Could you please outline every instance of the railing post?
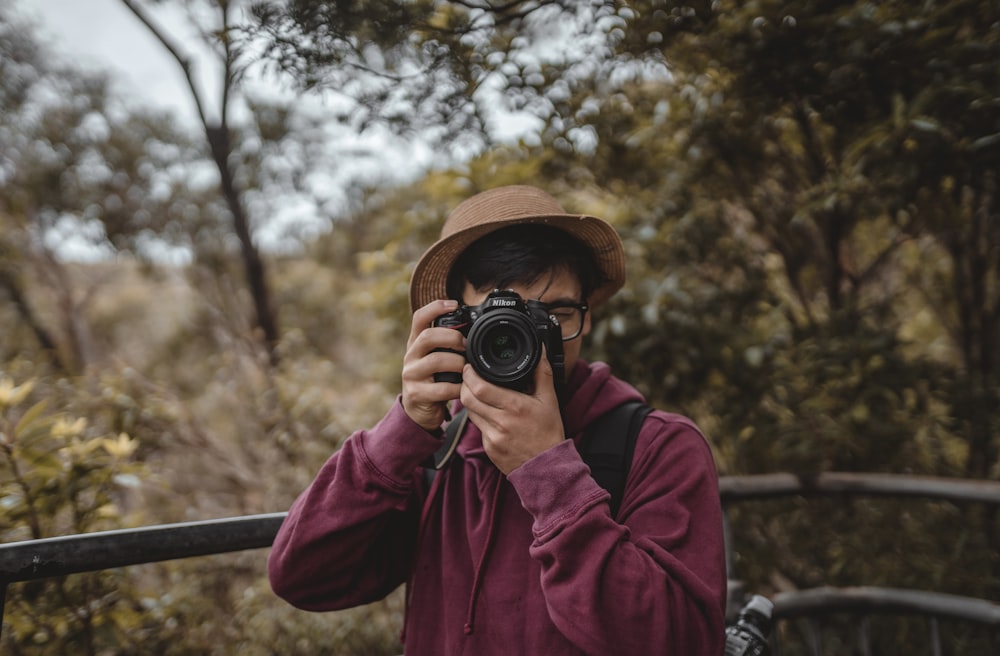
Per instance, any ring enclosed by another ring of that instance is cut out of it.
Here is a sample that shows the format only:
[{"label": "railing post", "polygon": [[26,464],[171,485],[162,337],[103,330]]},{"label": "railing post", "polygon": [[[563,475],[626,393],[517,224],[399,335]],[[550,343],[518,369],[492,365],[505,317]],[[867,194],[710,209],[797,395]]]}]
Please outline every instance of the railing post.
[{"label": "railing post", "polygon": [[807,619],[808,633],[812,655],[815,656],[822,656],[822,649],[821,626],[820,621],[816,618],[811,617]]},{"label": "railing post", "polygon": [[941,640],[939,620],[935,615],[930,618],[930,626],[931,640],[933,652],[933,656],[943,656],[943,650]]},{"label": "railing post", "polygon": [[859,636],[861,652],[862,656],[872,656],[871,635],[871,622],[870,615],[866,615],[861,618],[859,630]]}]

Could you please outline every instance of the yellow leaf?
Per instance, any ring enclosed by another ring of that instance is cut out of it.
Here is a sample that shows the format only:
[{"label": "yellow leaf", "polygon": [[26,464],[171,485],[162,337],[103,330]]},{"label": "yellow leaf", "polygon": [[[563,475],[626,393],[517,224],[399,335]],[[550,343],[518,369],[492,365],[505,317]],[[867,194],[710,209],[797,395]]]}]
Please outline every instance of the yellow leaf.
[{"label": "yellow leaf", "polygon": [[116,440],[106,438],[101,441],[101,445],[111,456],[119,458],[126,458],[132,455],[138,446],[137,442],[124,433],[120,433]]},{"label": "yellow leaf", "polygon": [[96,511],[97,516],[103,519],[115,519],[119,517],[119,512],[116,506],[112,503],[108,503],[98,508]]},{"label": "yellow leaf", "polygon": [[33,381],[28,381],[19,386],[15,386],[11,379],[5,377],[0,379],[0,407],[4,407],[15,406],[23,402],[35,385]]},{"label": "yellow leaf", "polygon": [[65,419],[60,417],[56,421],[51,430],[52,436],[64,439],[80,435],[86,428],[87,422],[86,418],[79,418],[71,423]]}]

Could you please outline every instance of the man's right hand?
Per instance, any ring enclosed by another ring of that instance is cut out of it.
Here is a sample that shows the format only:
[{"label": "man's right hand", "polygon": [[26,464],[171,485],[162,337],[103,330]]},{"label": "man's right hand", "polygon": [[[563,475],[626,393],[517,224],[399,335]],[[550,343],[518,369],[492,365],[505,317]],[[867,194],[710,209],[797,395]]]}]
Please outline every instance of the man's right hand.
[{"label": "man's right hand", "polygon": [[[434,374],[440,372],[461,372],[465,363],[465,337],[457,329],[431,326],[434,319],[458,308],[458,302],[440,300],[432,302],[416,311],[413,315],[402,371],[402,401],[405,412],[417,424],[429,431],[440,429],[446,415],[448,402],[458,398],[461,391],[461,383],[435,382]],[[447,349],[458,353],[438,350]]]}]

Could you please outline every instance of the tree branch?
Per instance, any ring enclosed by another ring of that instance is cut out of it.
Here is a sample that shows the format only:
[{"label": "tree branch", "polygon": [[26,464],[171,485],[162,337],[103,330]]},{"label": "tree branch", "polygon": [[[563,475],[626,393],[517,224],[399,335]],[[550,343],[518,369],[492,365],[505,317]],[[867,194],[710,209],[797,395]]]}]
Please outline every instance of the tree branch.
[{"label": "tree branch", "polygon": [[177,62],[180,66],[192,95],[200,121],[204,127],[208,128],[207,120],[200,94],[192,76],[190,60],[182,55],[163,30],[150,19],[134,0],[122,0],[123,4],[133,13],[164,47]]}]

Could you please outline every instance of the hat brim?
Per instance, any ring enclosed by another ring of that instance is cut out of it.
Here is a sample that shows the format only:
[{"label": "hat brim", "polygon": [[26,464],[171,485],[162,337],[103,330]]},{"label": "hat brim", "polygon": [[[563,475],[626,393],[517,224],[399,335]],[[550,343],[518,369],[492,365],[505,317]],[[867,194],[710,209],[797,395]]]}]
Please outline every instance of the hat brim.
[{"label": "hat brim", "polygon": [[561,229],[582,241],[589,246],[603,274],[603,283],[595,289],[586,301],[593,307],[601,305],[623,286],[625,279],[625,259],[621,239],[611,225],[596,217],[576,214],[550,214],[546,215],[524,216],[477,225],[440,239],[425,252],[414,270],[410,286],[410,298],[411,312],[433,301],[447,298],[447,278],[455,261],[462,252],[476,240],[504,227],[521,224],[545,225]]}]

